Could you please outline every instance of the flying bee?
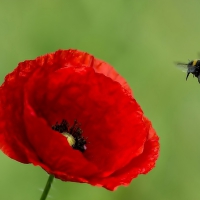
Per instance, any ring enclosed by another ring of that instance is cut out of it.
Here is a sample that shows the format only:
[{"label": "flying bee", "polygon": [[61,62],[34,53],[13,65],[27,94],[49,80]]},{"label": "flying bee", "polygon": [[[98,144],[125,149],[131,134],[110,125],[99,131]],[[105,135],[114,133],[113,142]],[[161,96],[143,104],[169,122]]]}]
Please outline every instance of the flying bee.
[{"label": "flying bee", "polygon": [[194,78],[194,76],[198,78],[198,82],[200,83],[200,60],[196,59],[196,60],[191,61],[187,64],[183,63],[177,63],[177,65],[186,70],[183,70],[187,72],[186,79],[187,80],[191,72],[191,75],[192,73]]}]

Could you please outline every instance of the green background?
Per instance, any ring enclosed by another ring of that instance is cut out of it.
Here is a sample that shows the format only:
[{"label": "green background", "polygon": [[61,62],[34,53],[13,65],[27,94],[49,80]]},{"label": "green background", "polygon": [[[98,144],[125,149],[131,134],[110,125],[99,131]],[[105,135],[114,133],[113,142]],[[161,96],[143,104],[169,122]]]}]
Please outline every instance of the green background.
[{"label": "green background", "polygon": [[[160,138],[161,147],[160,156],[156,166],[148,175],[140,175],[139,178],[133,180],[129,187],[120,187],[116,192],[111,192],[104,189],[84,184],[64,182],[56,180],[50,193],[52,199],[61,200],[74,200],[79,199],[86,200],[122,200],[126,199],[143,200],[200,200],[200,194],[200,114],[200,86],[195,78],[190,77],[186,83],[185,79],[186,75],[175,67],[174,62],[178,61],[187,62],[198,57],[200,50],[200,26],[199,13],[200,1],[196,0],[185,1],[177,0],[154,0],[150,1],[118,0],[99,1],[95,0],[36,0],[32,1],[18,0],[0,0],[0,78],[3,83],[4,76],[15,68],[19,62],[28,59],[33,59],[40,55],[60,49],[76,48],[90,53],[114,66],[127,80],[130,85],[137,100],[142,107],[145,113],[151,120]],[[35,200],[39,199],[47,179],[47,174],[41,168],[22,164],[8,158],[1,151],[0,156],[0,200]]]}]

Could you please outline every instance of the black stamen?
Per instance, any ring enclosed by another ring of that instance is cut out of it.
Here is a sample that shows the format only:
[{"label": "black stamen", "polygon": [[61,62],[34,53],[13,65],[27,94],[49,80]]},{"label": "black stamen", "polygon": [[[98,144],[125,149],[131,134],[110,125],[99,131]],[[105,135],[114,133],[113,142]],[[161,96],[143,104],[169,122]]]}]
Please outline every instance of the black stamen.
[{"label": "black stamen", "polygon": [[69,123],[65,120],[61,120],[63,121],[59,124],[57,121],[56,123],[53,127],[52,125],[52,129],[61,133],[67,132],[68,133],[73,136],[73,137],[75,140],[75,144],[72,145],[73,148],[78,150],[82,152],[84,152],[86,150],[86,146],[85,146],[87,142],[86,141],[86,140],[82,135],[83,132],[81,128],[80,129],[80,124],[75,119],[73,126],[70,127]]}]

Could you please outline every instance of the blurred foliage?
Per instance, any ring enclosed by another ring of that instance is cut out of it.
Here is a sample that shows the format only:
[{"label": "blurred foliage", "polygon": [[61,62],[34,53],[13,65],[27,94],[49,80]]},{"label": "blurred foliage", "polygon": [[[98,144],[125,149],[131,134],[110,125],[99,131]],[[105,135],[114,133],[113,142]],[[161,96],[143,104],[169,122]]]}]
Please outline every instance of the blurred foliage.
[{"label": "blurred foliage", "polygon": [[[60,49],[76,48],[90,53],[114,66],[128,81],[138,102],[142,107],[145,113],[151,120],[160,137],[161,147],[160,157],[155,168],[147,175],[142,175],[132,181],[130,187],[120,187],[117,191],[112,192],[85,184],[73,183],[68,183],[56,180],[50,193],[52,199],[61,200],[91,199],[100,200],[120,200],[124,199],[151,200],[189,200],[200,200],[199,190],[200,182],[200,144],[199,146],[200,136],[198,124],[200,119],[199,107],[200,103],[200,86],[195,78],[190,77],[186,83],[185,75],[174,66],[175,61],[187,62],[197,57],[200,50],[199,44],[200,30],[198,23],[200,2],[196,0],[187,1],[173,0],[164,1],[154,0],[150,1],[118,0],[103,1],[91,0],[76,0],[72,1],[58,0],[10,1],[0,0],[0,78],[3,83],[4,76],[15,68],[18,62],[34,58],[40,55]],[[1,169],[0,174],[0,200],[20,200],[27,199],[32,200],[39,199],[41,193],[40,189],[44,188],[48,175],[38,167],[22,164],[8,158],[0,152]]]}]

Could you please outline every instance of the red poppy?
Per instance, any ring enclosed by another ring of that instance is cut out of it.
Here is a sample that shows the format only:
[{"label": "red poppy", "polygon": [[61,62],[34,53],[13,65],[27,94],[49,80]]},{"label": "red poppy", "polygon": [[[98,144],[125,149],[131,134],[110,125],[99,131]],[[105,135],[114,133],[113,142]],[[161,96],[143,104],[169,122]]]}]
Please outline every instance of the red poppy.
[{"label": "red poppy", "polygon": [[144,116],[140,107],[134,98],[130,88],[122,77],[108,64],[95,58],[91,55],[77,50],[58,50],[58,51],[39,57],[34,60],[30,60],[19,63],[18,67],[11,73],[7,75],[4,82],[0,88],[0,148],[9,157],[23,163],[30,163],[40,166],[50,174],[64,181],[82,182],[104,187],[110,190],[114,190],[118,185],[128,185],[132,179],[136,177],[140,174],[144,174],[148,172],[153,168],[158,157],[159,146],[158,137],[152,127],[151,122]]}]

